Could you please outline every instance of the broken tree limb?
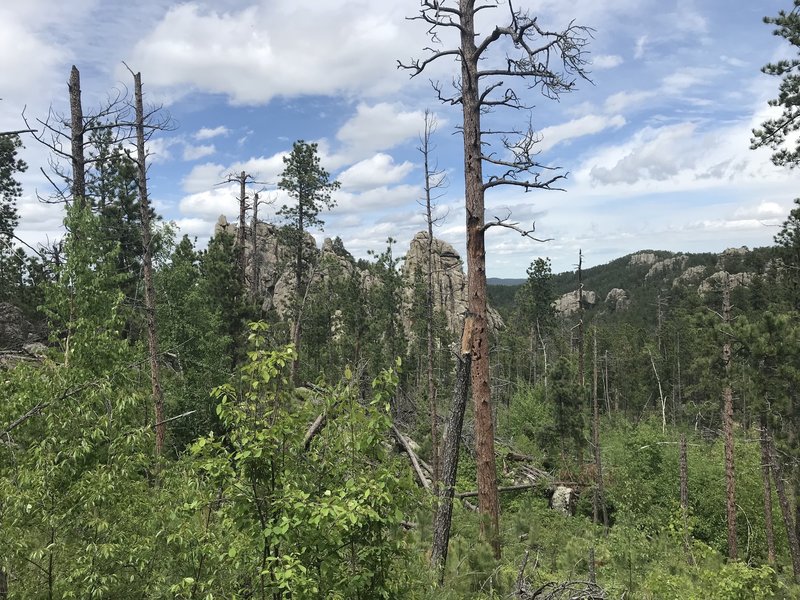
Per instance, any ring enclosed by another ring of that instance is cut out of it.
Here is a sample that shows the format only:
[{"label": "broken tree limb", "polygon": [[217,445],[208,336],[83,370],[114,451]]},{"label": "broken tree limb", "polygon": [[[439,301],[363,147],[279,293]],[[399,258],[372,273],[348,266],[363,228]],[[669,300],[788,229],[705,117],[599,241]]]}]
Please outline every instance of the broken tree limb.
[{"label": "broken tree limb", "polygon": [[305,434],[303,442],[303,450],[306,451],[308,450],[312,441],[322,430],[327,422],[327,418],[324,412],[318,415]]},{"label": "broken tree limb", "polygon": [[415,452],[411,447],[404,435],[399,431],[395,425],[392,425],[391,428],[393,433],[398,441],[401,445],[408,456],[411,462],[418,479],[423,488],[427,491],[431,492],[431,487],[430,483],[424,475]]},{"label": "broken tree limb", "polygon": [[[548,492],[559,486],[577,488],[586,486],[577,482],[559,481],[551,482],[546,485],[542,485],[541,483],[532,483],[520,484],[509,486],[499,487],[498,492],[502,493],[506,492],[521,491],[538,488]],[[459,499],[474,497],[478,496],[478,490],[472,490],[474,491],[460,492],[455,493],[454,496]]]}]

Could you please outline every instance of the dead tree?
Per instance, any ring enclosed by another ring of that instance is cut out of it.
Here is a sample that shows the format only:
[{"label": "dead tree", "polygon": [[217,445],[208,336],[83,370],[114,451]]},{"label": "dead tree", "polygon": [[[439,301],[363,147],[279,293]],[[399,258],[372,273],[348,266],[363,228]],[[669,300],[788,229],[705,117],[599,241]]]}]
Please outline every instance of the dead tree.
[{"label": "dead tree", "polygon": [[440,475],[440,444],[438,426],[438,414],[434,373],[434,300],[433,277],[433,227],[437,220],[433,215],[434,202],[438,199],[437,193],[446,183],[445,175],[432,160],[431,154],[432,150],[431,137],[437,126],[436,120],[430,111],[425,110],[424,128],[418,149],[423,156],[424,170],[424,204],[428,235],[427,242],[426,284],[426,301],[427,373],[427,385],[431,426],[431,458],[433,470],[433,486],[437,494]]},{"label": "dead tree", "polygon": [[254,300],[258,298],[259,291],[260,269],[260,256],[258,250],[258,207],[262,204],[271,204],[274,200],[261,200],[259,191],[253,194],[252,213],[251,238],[252,249],[250,269],[251,275],[250,288],[251,298]]},{"label": "dead tree", "polygon": [[460,442],[467,402],[470,376],[471,353],[470,342],[472,326],[469,317],[465,323],[459,354],[456,357],[456,373],[453,399],[447,423],[443,452],[443,462],[440,492],[433,527],[433,542],[431,556],[431,565],[439,573],[439,584],[443,583],[444,573],[448,550],[452,517],[452,509],[459,455]]},{"label": "dead tree", "polygon": [[596,525],[599,521],[599,514],[598,510],[602,511],[602,520],[605,534],[607,535],[609,525],[604,493],[604,485],[602,469],[601,449],[599,428],[600,428],[598,391],[598,379],[599,373],[597,351],[597,330],[595,326],[593,334],[593,383],[592,398],[593,414],[592,439],[594,450],[595,474],[596,480],[593,501],[593,521]]},{"label": "dead tree", "polygon": [[135,121],[136,139],[136,153],[137,177],[140,205],[142,233],[143,267],[145,289],[144,296],[152,394],[153,398],[156,438],[155,452],[158,457],[162,454],[165,437],[165,424],[163,402],[163,392],[161,387],[158,358],[159,350],[157,335],[156,308],[152,253],[152,235],[150,217],[151,211],[148,193],[145,140],[146,138],[141,75],[138,71],[134,76]]},{"label": "dead tree", "polygon": [[793,569],[794,578],[796,583],[800,583],[800,545],[792,513],[790,502],[785,489],[783,470],[780,463],[772,440],[772,436],[768,429],[762,432],[770,458],[769,462],[778,498],[787,538]]},{"label": "dead tree", "polygon": [[765,532],[768,554],[768,564],[774,565],[776,556],[775,551],[775,544],[773,524],[771,479],[771,465],[766,414],[762,413],[760,419],[760,426],[761,430],[760,441],[763,490],[764,494],[764,510]]},{"label": "dead tree", "polygon": [[[504,81],[522,79],[528,89],[538,89],[545,97],[555,98],[574,89],[576,80],[586,76],[584,49],[591,30],[571,24],[561,31],[548,31],[535,18],[508,5],[507,25],[497,25],[485,36],[475,30],[475,17],[477,12],[501,6],[490,0],[476,5],[475,0],[422,0],[419,14],[411,19],[423,21],[428,27],[431,40],[439,48],[428,48],[426,57],[397,65],[411,71],[411,77],[421,74],[436,60],[452,58],[459,67],[451,94],[438,83],[433,84],[440,101],[461,106],[465,185],[468,307],[473,327],[471,338],[471,379],[475,418],[477,470],[482,536],[492,545],[495,556],[500,557],[499,517],[490,380],[485,243],[486,230],[494,226],[507,227],[531,238],[534,228],[526,230],[501,217],[486,223],[484,198],[486,191],[505,185],[517,186],[525,190],[553,189],[564,176],[538,161],[536,145],[540,138],[530,125],[525,131],[511,131],[480,124],[486,112],[498,107],[529,109],[513,86],[506,86]],[[445,48],[437,33],[453,29],[460,36],[458,46]],[[502,150],[493,152],[491,139],[499,139]]]},{"label": "dead tree", "polygon": [[[73,64],[68,82],[70,113],[69,117],[60,114],[50,108],[46,117],[34,119],[40,128],[33,129],[26,115],[21,116],[35,140],[48,148],[52,154],[49,160],[50,174],[42,167],[41,172],[54,188],[54,196],[50,198],[39,197],[41,201],[68,203],[74,200],[80,208],[89,205],[86,184],[87,170],[102,157],[90,157],[88,151],[92,143],[89,135],[102,130],[114,132],[109,144],[114,145],[135,139],[135,129],[125,91],[113,90],[102,107],[85,113],[82,103],[82,95],[79,70]],[[68,163],[71,167],[65,168],[64,163]]]},{"label": "dead tree", "polygon": [[[730,379],[730,367],[732,352],[731,341],[727,338],[723,344],[722,354],[724,370],[723,403],[723,412],[722,416],[723,424],[726,486],[726,506],[727,522],[728,556],[729,560],[735,560],[738,554],[737,543],[736,525],[735,476],[733,426],[733,394]],[[730,284],[726,273],[723,285],[723,322],[727,328],[731,322]]]},{"label": "dead tree", "polygon": [[680,481],[680,502],[683,532],[683,541],[685,550],[687,554],[687,560],[689,565],[693,565],[694,561],[691,549],[689,530],[689,506],[688,483],[688,454],[686,437],[685,433],[681,433],[679,442],[680,452],[679,467],[680,471],[679,475]]}]

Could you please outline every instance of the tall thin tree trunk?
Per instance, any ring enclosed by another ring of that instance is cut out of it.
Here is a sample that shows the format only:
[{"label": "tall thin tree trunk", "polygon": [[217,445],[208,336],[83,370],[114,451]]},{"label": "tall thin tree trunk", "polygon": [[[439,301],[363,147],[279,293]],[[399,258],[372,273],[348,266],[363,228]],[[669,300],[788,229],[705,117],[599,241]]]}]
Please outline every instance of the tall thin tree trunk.
[{"label": "tall thin tree trunk", "polygon": [[[736,523],[735,476],[733,426],[733,395],[730,380],[731,344],[727,340],[723,345],[722,355],[725,373],[725,381],[723,391],[723,420],[726,488],[726,501],[728,552],[729,560],[735,560],[738,556]],[[731,320],[730,289],[729,282],[726,275],[723,291],[723,317],[725,325],[729,325]]]},{"label": "tall thin tree trunk", "polygon": [[73,200],[80,208],[84,208],[86,204],[85,163],[84,154],[84,127],[81,98],[80,77],[79,69],[73,65],[71,69],[68,86],[70,99],[70,116],[72,176],[73,176],[71,190]]},{"label": "tall thin tree trunk", "polygon": [[598,507],[602,512],[604,531],[607,535],[609,525],[607,511],[605,504],[604,488],[599,427],[600,427],[598,390],[598,379],[599,373],[597,351],[597,331],[595,327],[593,338],[593,389],[592,394],[593,416],[592,434],[594,450],[595,474],[596,478],[595,485],[595,491],[593,499],[593,521],[596,525],[599,521]]},{"label": "tall thin tree trunk", "polygon": [[258,213],[259,195],[257,191],[254,195],[252,210],[251,241],[252,245],[251,256],[251,284],[250,286],[251,296],[254,301],[258,299],[259,291],[260,267],[260,258],[258,250]]},{"label": "tall thin tree trunk", "polygon": [[160,382],[159,365],[158,361],[159,351],[157,335],[156,306],[152,259],[152,239],[150,217],[150,209],[147,185],[146,158],[144,124],[144,114],[142,92],[141,73],[134,73],[136,126],[138,183],[142,226],[143,265],[145,288],[144,295],[152,393],[155,412],[156,450],[157,457],[162,454],[165,437],[165,430],[163,402],[163,394]]},{"label": "tall thin tree trunk", "polygon": [[459,0],[461,55],[461,92],[463,119],[464,165],[465,180],[468,312],[473,326],[471,340],[471,381],[475,420],[478,501],[481,518],[481,534],[490,544],[496,559],[500,559],[501,547],[499,531],[499,506],[494,441],[494,429],[490,382],[489,337],[487,318],[487,296],[485,242],[485,211],[481,153],[480,98],[478,70],[478,54],[475,42],[474,11],[474,0]]},{"label": "tall thin tree trunk", "polygon": [[0,567],[0,600],[5,600],[9,597],[8,586],[8,575],[4,567]]},{"label": "tall thin tree trunk", "polygon": [[439,584],[443,583],[445,565],[447,557],[452,515],[452,507],[459,455],[460,441],[467,402],[470,377],[470,342],[472,325],[467,318],[462,338],[461,351],[457,357],[454,393],[448,420],[443,450],[443,461],[441,483],[437,509],[434,519],[431,566],[439,572]]},{"label": "tall thin tree trunk", "polygon": [[768,563],[772,566],[775,562],[775,547],[773,523],[771,479],[771,466],[766,415],[762,414],[760,420],[761,431],[760,440],[762,471],[763,492],[764,498],[764,512],[765,532],[768,554]]},{"label": "tall thin tree trunk", "polygon": [[800,583],[800,545],[796,531],[789,500],[786,493],[783,476],[783,472],[774,447],[772,441],[771,435],[768,431],[762,434],[766,439],[768,450],[770,457],[770,463],[772,474],[786,532],[792,563],[795,582]]},{"label": "tall thin tree trunk", "polygon": [[239,206],[239,220],[236,244],[237,245],[239,274],[242,289],[245,289],[246,277],[246,262],[245,251],[246,229],[246,191],[247,173],[243,170],[237,178],[240,185]]},{"label": "tall thin tree trunk", "polygon": [[432,469],[433,483],[434,492],[438,491],[440,472],[440,444],[438,426],[438,412],[436,398],[436,388],[433,374],[434,362],[434,337],[433,333],[434,313],[433,266],[433,240],[432,189],[436,183],[432,179],[433,175],[429,161],[430,147],[430,140],[434,126],[431,114],[426,110],[421,151],[423,155],[425,180],[424,184],[426,217],[428,236],[427,242],[426,297],[427,370],[427,384],[430,416]]},{"label": "tall thin tree trunk", "polygon": [[689,506],[688,483],[688,456],[686,436],[684,432],[680,434],[680,502],[683,532],[683,542],[687,557],[688,564],[693,565],[694,561],[691,550],[689,531]]}]

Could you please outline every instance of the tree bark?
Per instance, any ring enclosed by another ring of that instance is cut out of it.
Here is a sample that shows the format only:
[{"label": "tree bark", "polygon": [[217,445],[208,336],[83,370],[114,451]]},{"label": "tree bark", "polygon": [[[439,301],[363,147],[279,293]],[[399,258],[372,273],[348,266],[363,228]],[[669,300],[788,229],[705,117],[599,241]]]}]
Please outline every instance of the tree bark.
[{"label": "tree bark", "polygon": [[592,395],[593,415],[592,437],[593,439],[595,470],[595,490],[593,500],[593,521],[596,525],[599,521],[599,511],[602,511],[602,517],[605,535],[607,535],[609,526],[607,510],[605,504],[604,489],[599,428],[600,424],[599,419],[598,380],[599,373],[597,351],[597,331],[595,327],[593,338],[593,391]]},{"label": "tree bark", "polygon": [[84,128],[81,98],[80,77],[79,69],[73,65],[71,69],[68,86],[70,99],[70,106],[71,156],[73,177],[71,190],[73,200],[81,209],[86,206],[85,160],[84,155]]},{"label": "tree bark", "polygon": [[768,431],[766,421],[766,417],[763,413],[761,416],[761,432],[760,441],[764,503],[765,538],[766,537],[768,556],[768,564],[775,565],[775,545],[773,524],[772,501],[771,478],[771,464],[768,437]]},{"label": "tree bark", "polygon": [[156,306],[152,259],[152,240],[147,182],[143,100],[142,95],[141,73],[134,73],[137,159],[138,184],[142,225],[143,267],[145,288],[144,293],[151,384],[155,415],[156,444],[155,449],[157,457],[162,454],[165,437],[165,423],[163,405],[163,393],[161,388],[158,358],[159,350],[157,335]]},{"label": "tree bark", "polygon": [[246,271],[245,250],[246,228],[246,191],[247,173],[243,170],[238,177],[238,181],[240,185],[239,208],[239,221],[237,233],[237,244],[239,267],[239,274],[242,290],[246,289]]},{"label": "tree bark", "polygon": [[683,532],[683,540],[684,546],[687,556],[687,561],[689,565],[694,565],[694,560],[691,551],[690,537],[689,532],[689,506],[688,483],[688,455],[686,437],[685,433],[681,433],[680,438],[680,502]]},{"label": "tree bark", "polygon": [[443,583],[444,569],[446,563],[451,526],[453,497],[459,458],[460,442],[469,389],[471,357],[469,343],[471,325],[468,318],[465,327],[460,355],[456,357],[456,372],[454,394],[448,419],[443,451],[443,462],[439,500],[434,520],[431,566],[439,572],[439,584]]},{"label": "tree bark", "polygon": [[258,213],[259,195],[256,191],[253,200],[251,234],[252,247],[251,262],[251,279],[250,286],[251,296],[254,301],[258,298],[259,292],[260,266],[259,261],[257,227],[258,223]]},{"label": "tree bark", "polygon": [[430,138],[434,127],[430,113],[426,111],[421,151],[423,155],[424,165],[425,206],[428,235],[427,246],[426,293],[427,378],[427,385],[430,417],[433,489],[438,493],[440,474],[440,443],[438,427],[438,413],[436,397],[436,388],[433,374],[434,364],[434,339],[433,332],[434,310],[433,269],[433,227],[432,204],[432,190],[435,184],[432,180],[433,175],[429,161],[430,147]]},{"label": "tree bark", "polygon": [[472,325],[471,348],[471,380],[475,419],[478,501],[481,518],[480,530],[482,536],[491,546],[496,559],[500,559],[501,549],[499,533],[499,506],[494,445],[494,429],[490,382],[489,341],[487,318],[487,297],[485,239],[485,211],[481,153],[480,105],[477,48],[475,43],[474,0],[459,0],[461,55],[461,92],[463,121],[464,164],[465,182],[468,310]]},{"label": "tree bark", "polygon": [[[725,381],[723,391],[723,412],[722,417],[723,423],[726,488],[726,506],[727,522],[728,556],[729,560],[735,560],[738,556],[736,524],[735,476],[733,427],[733,395],[730,380],[731,344],[727,340],[723,345],[722,355],[725,372]],[[723,291],[723,317],[725,325],[729,325],[731,320],[730,287],[726,276]]]},{"label": "tree bark", "polygon": [[784,482],[782,469],[773,446],[772,441],[771,434],[768,432],[764,434],[770,457],[770,464],[776,491],[778,497],[787,537],[792,563],[795,582],[800,583],[800,546],[796,532],[790,504],[786,492]]}]

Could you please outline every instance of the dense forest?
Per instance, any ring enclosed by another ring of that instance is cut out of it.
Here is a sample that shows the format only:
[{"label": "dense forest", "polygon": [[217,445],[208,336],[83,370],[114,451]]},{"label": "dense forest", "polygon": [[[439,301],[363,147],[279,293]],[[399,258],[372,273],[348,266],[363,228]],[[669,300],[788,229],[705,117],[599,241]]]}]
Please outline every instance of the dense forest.
[{"label": "dense forest", "polygon": [[[484,222],[483,192],[500,184],[547,190],[554,181],[539,178],[529,135],[507,161],[483,155],[479,116],[489,107],[521,108],[515,93],[491,101],[492,84],[480,79],[481,52],[506,35],[523,57],[506,65],[515,76],[533,77],[549,96],[571,91],[570,77],[582,77],[582,27],[551,35],[522,13],[475,47],[472,17],[481,7],[465,0],[457,8],[423,1],[420,16],[431,27],[458,27],[463,79],[456,101],[464,106],[464,154],[479,148],[466,174],[467,265],[448,242],[435,238],[431,208],[442,175],[428,166],[433,122],[420,123],[427,225],[405,250],[390,239],[366,259],[355,259],[341,238],[313,242],[338,189],[314,142],[295,141],[277,185],[291,198],[274,223],[258,219],[259,186],[250,172],[230,174],[240,190],[237,222],[221,217],[206,248],[157,216],[149,198],[146,142],[172,124],[143,102],[141,76],[132,73],[132,95],[95,108],[82,106],[79,69],[70,71],[70,115],[40,121],[37,131],[0,133],[0,598],[288,598],[751,599],[800,597],[800,369],[800,199],[768,247],[696,254],[644,249],[602,265],[553,274],[545,245],[531,241],[531,260],[524,283],[486,286],[484,234],[493,225],[533,237],[510,221]],[[45,144],[53,153],[53,200],[65,209],[64,236],[47,246],[31,246],[17,235],[22,143]],[[784,79],[778,104],[787,112],[754,132],[753,145],[775,149],[775,164],[797,165],[800,151],[786,146],[797,126],[797,62],[781,62],[764,69]],[[564,64],[553,72],[527,36],[550,38]],[[795,11],[767,20],[795,45],[799,23]],[[401,66],[419,75],[437,55]],[[481,160],[500,170],[481,178]]]}]

